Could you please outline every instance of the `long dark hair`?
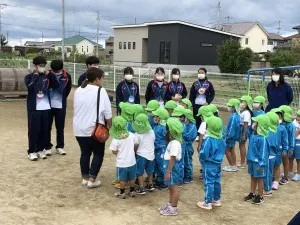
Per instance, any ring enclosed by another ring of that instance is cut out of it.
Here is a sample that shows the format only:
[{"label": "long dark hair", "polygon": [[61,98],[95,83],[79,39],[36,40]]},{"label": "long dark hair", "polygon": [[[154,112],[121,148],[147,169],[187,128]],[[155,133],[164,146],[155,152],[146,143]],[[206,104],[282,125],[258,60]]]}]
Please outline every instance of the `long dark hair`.
[{"label": "long dark hair", "polygon": [[[274,68],[272,71],[271,77],[272,76],[274,72],[274,74],[278,74],[280,75],[279,80],[279,85],[281,85],[285,83],[284,78],[283,72],[281,68]],[[272,79],[271,81],[272,84],[275,88],[276,84]]]},{"label": "long dark hair", "polygon": [[247,107],[244,109],[247,110],[250,112],[251,117],[253,117],[254,116],[253,111],[249,108],[248,104]]},{"label": "long dark hair", "polygon": [[104,71],[98,68],[90,67],[92,68],[89,68],[87,72],[85,81],[82,83],[81,88],[85,88],[88,84],[89,83],[90,83],[94,82],[97,78],[100,79],[104,76]]}]

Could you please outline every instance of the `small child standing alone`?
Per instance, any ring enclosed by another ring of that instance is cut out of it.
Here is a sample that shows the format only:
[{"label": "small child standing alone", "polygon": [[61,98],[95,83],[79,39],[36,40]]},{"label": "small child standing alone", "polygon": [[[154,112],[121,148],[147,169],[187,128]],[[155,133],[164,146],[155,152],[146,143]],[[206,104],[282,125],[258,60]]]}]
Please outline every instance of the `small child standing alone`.
[{"label": "small child standing alone", "polygon": [[126,198],[125,190],[125,186],[128,181],[130,184],[130,192],[127,194],[131,197],[135,197],[135,193],[134,191],[135,187],[136,171],[136,161],[134,149],[135,138],[134,134],[128,131],[127,126],[127,122],[122,116],[118,116],[113,119],[111,128],[109,132],[113,139],[109,148],[113,153],[117,155],[117,164],[116,162],[117,170],[117,178],[120,182],[120,193],[115,193],[115,196],[122,199]]}]

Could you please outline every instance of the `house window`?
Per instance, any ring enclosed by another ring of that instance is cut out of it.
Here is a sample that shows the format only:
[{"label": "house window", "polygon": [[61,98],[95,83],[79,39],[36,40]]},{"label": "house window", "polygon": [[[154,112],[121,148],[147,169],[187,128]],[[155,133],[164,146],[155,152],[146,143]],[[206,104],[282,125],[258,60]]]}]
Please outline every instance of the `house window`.
[{"label": "house window", "polygon": [[122,49],[122,42],[119,42],[119,49]]},{"label": "house window", "polygon": [[273,41],[272,40],[268,40],[268,45],[273,45]]},{"label": "house window", "polygon": [[201,43],[201,47],[212,47],[214,45],[211,43]]},{"label": "house window", "polygon": [[67,47],[67,51],[68,53],[72,51],[70,47]]},{"label": "house window", "polygon": [[128,49],[131,49],[131,42],[128,42]]},{"label": "house window", "polygon": [[136,42],[133,42],[133,48],[135,51],[136,47]]},{"label": "house window", "polygon": [[160,43],[160,63],[164,63],[169,64],[170,62],[170,55],[171,45],[171,41],[163,41],[161,42]]},{"label": "house window", "polygon": [[249,41],[247,37],[245,40],[245,44],[248,45]]},{"label": "house window", "polygon": [[265,44],[265,40],[263,38],[262,43],[263,46]]},{"label": "house window", "polygon": [[123,45],[123,49],[126,49],[126,42],[124,42]]},{"label": "house window", "polygon": [[87,54],[88,52],[88,45],[87,47]]}]

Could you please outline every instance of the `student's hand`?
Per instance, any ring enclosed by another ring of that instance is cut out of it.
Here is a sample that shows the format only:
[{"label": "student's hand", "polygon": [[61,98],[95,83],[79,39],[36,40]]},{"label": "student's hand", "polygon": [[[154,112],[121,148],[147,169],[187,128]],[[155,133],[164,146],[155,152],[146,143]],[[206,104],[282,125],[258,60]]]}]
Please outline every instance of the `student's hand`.
[{"label": "student's hand", "polygon": [[283,157],[286,157],[287,156],[287,152],[285,151],[283,151],[282,154]]},{"label": "student's hand", "polygon": [[168,171],[165,175],[165,181],[169,181],[170,179],[171,173],[168,173]]},{"label": "student's hand", "polygon": [[290,156],[288,157],[293,157],[294,155],[294,150],[290,150],[288,154]]},{"label": "student's hand", "polygon": [[258,173],[259,172],[263,172],[263,168],[262,167],[258,167],[260,168],[257,168]]}]

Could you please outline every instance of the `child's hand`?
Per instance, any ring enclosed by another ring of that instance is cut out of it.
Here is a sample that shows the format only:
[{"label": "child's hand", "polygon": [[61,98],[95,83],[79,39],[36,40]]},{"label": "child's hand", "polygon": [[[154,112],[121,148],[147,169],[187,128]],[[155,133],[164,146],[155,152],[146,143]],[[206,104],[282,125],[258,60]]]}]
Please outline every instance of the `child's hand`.
[{"label": "child's hand", "polygon": [[257,168],[258,173],[259,172],[263,172],[263,168],[262,167],[258,167],[260,168]]},{"label": "child's hand", "polygon": [[171,173],[168,173],[168,171],[165,175],[165,181],[169,181],[170,179]]}]

